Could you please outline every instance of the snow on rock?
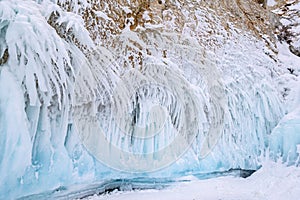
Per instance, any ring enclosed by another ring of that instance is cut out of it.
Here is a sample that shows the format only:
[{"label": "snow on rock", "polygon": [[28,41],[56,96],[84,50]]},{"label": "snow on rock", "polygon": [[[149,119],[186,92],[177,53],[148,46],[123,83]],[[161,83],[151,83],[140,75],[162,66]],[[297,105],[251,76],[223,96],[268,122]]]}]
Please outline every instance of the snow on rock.
[{"label": "snow on rock", "polygon": [[299,11],[300,7],[300,2],[298,1],[282,1],[277,5],[271,8],[273,12],[279,15],[281,24],[279,30],[280,32],[278,36],[280,41],[285,41],[289,44],[289,48],[291,52],[299,57],[300,55],[300,15]]},{"label": "snow on rock", "polygon": [[283,93],[286,99],[286,109],[287,114],[283,117],[277,126],[273,130],[271,135],[269,136],[270,140],[270,145],[271,155],[273,159],[278,160],[282,160],[287,163],[291,165],[299,165],[299,158],[300,154],[298,150],[297,146],[300,142],[300,81],[299,77],[300,65],[300,58],[288,50],[288,44],[284,43],[280,43],[276,46],[278,46],[279,52],[278,56],[280,63],[281,68],[285,69],[284,75],[279,77],[279,88],[283,87]]},{"label": "snow on rock", "polygon": [[267,0],[267,6],[270,6],[271,7],[276,5],[278,3],[274,0]]},{"label": "snow on rock", "polygon": [[[285,129],[271,132],[286,112],[281,91],[276,88],[282,72],[271,41],[272,35],[262,34],[271,28],[270,23],[266,27],[254,17],[256,9],[262,9],[259,5],[239,4],[235,1],[228,4],[220,1],[210,7],[201,1],[188,4],[165,1],[164,6],[157,2],[149,2],[153,12],[146,12],[149,7],[148,3],[138,1],[129,7],[130,1],[104,2],[97,6],[95,1],[57,1],[57,5],[49,1],[2,0],[0,4],[0,143],[0,198],[14,199],[20,197],[31,199],[40,197],[33,194],[52,195],[68,189],[73,185],[107,181],[118,178],[133,178],[138,177],[166,179],[183,176],[195,172],[225,171],[232,168],[258,169],[267,149],[282,152],[283,157],[291,150],[286,146],[293,145],[289,161],[296,162],[294,147],[297,143],[292,136],[284,141],[282,135]],[[234,24],[239,15],[245,23],[252,17],[257,24]],[[232,15],[232,7],[238,6],[237,16]],[[222,7],[228,11],[219,16]],[[245,9],[251,11],[252,15],[245,13]],[[218,12],[211,10],[216,5]],[[232,21],[226,22],[228,16]]]}]

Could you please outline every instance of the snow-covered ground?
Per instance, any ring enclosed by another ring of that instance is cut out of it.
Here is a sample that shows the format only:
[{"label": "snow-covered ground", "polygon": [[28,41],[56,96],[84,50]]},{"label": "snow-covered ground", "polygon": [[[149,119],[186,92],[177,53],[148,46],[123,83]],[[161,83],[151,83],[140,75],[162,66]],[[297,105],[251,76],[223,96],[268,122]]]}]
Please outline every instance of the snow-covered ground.
[{"label": "snow-covered ground", "polygon": [[163,190],[124,191],[115,191],[108,194],[97,196],[95,195],[86,199],[93,200],[102,200],[106,199],[113,200],[154,200],[158,199],[169,200],[245,200],[297,200],[300,196],[300,168],[293,166],[288,167],[282,164],[271,162],[264,163],[262,168],[246,179],[232,176],[222,177],[203,180],[198,180],[192,177],[190,182],[181,183]]}]

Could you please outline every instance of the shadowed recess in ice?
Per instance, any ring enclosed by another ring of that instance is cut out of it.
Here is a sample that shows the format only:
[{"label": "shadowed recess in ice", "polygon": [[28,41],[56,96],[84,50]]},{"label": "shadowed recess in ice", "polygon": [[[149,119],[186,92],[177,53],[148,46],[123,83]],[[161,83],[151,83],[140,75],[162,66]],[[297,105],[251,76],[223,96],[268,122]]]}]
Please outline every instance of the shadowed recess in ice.
[{"label": "shadowed recess in ice", "polygon": [[[283,115],[283,107],[271,76],[276,77],[275,62],[263,50],[264,43],[258,41],[250,35],[234,34],[238,31],[232,28],[230,38],[217,48],[205,48],[187,32],[177,33],[163,32],[155,26],[149,27],[139,35],[128,28],[123,30],[118,37],[113,38],[114,48],[95,47],[80,19],[50,3],[38,4],[31,1],[0,1],[0,135],[0,198],[15,198],[77,184],[85,184],[117,178],[132,178],[138,176],[153,178],[177,177],[191,173],[221,171],[233,168],[256,169],[260,166],[259,159],[269,145],[269,136]],[[143,64],[139,67],[123,66],[127,58],[125,45],[150,46],[152,54],[143,57]],[[54,13],[58,13],[56,23],[47,23]],[[221,26],[220,33],[228,35]],[[65,37],[64,32],[73,36]],[[274,134],[275,142],[279,139]],[[279,145],[280,150],[286,150]]]}]

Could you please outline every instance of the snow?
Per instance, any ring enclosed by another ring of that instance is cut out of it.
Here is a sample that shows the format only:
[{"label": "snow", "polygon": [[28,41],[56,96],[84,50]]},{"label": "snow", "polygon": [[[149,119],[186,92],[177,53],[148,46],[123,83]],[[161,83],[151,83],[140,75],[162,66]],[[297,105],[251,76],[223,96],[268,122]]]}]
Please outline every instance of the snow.
[{"label": "snow", "polygon": [[276,5],[277,4],[276,0],[267,0],[267,6],[270,6],[271,7]]},{"label": "snow", "polygon": [[89,200],[140,200],[140,199],[147,200],[157,199],[170,200],[196,200],[201,199],[210,200],[214,200],[218,199],[223,200],[262,200],[260,199],[269,200],[286,200],[284,199],[294,200],[299,199],[300,191],[300,168],[293,166],[288,167],[283,164],[271,162],[264,163],[262,168],[246,179],[230,176],[214,178],[202,180],[195,180],[195,178],[189,182],[180,183],[174,186],[161,190],[121,191],[114,191],[108,194],[96,196],[96,195],[86,198]]},{"label": "snow", "polygon": [[[127,179],[141,177],[148,181],[155,179],[167,180],[173,178],[184,177],[198,172],[205,173],[226,171],[232,168],[259,169],[262,164],[262,159],[270,150],[270,157],[278,162],[282,159],[289,164],[299,164],[299,96],[297,96],[298,80],[286,70],[286,65],[298,69],[296,57],[281,52],[278,58],[282,60],[280,64],[269,56],[270,51],[263,42],[243,30],[238,30],[228,22],[226,31],[221,24],[221,20],[204,8],[195,13],[195,30],[185,27],[182,33],[169,32],[160,27],[175,27],[175,20],[154,26],[140,27],[139,31],[133,32],[127,27],[118,35],[111,38],[110,45],[106,47],[95,45],[84,25],[84,20],[78,15],[81,3],[86,9],[88,2],[79,0],[74,7],[74,12],[68,12],[48,1],[37,2],[33,1],[3,0],[0,4],[0,54],[2,58],[6,49],[10,57],[0,67],[0,199],[35,198],[30,195],[55,195],[62,191],[69,191],[73,187],[122,178]],[[283,89],[287,87],[293,93],[287,97],[291,106],[286,106],[278,85]],[[227,178],[214,179],[217,185],[227,179],[234,184],[243,184],[243,179]],[[140,51],[142,46],[149,50],[149,54],[133,54]],[[98,11],[99,17],[105,19],[110,16]],[[219,34],[209,36],[213,28]],[[206,190],[204,182],[196,182]],[[287,46],[282,45],[280,49],[287,51]],[[140,68],[137,62],[143,62]]]},{"label": "snow", "polygon": [[292,5],[290,7],[291,10],[299,10],[300,8],[300,2],[297,2]]},{"label": "snow", "polygon": [[[196,177],[191,175],[186,177],[181,177],[182,180],[191,180],[187,182],[179,182],[167,188],[163,189],[138,190],[132,191],[121,191],[115,190],[106,194],[90,196],[85,199],[92,200],[101,200],[108,199],[112,200],[157,199],[187,200],[202,199],[208,200],[220,199],[229,200],[241,199],[258,200],[262,199],[269,200],[299,199],[300,193],[300,168],[298,167],[300,163],[300,104],[300,79],[294,75],[289,75],[296,78],[289,77],[290,82],[285,81],[285,87],[290,87],[291,91],[288,97],[287,104],[287,108],[288,114],[285,115],[270,135],[270,149],[271,153],[270,157],[277,162],[270,161],[267,152],[267,158],[263,159],[261,168],[251,176],[246,179],[234,176],[229,176],[200,180]],[[283,69],[292,67],[298,72],[299,66],[299,58],[290,52],[286,44],[277,44],[279,51],[278,57]],[[227,55],[226,59],[230,58]],[[282,77],[289,76],[288,74]]]}]

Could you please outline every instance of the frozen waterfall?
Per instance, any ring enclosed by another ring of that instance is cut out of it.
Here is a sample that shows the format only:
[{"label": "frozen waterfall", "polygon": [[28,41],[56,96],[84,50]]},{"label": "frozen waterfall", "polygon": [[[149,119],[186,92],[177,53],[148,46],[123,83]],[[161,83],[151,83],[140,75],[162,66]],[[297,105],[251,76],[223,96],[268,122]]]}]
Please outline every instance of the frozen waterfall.
[{"label": "frozen waterfall", "polygon": [[[260,158],[265,156],[267,149],[274,150],[274,154],[291,150],[286,146],[299,144],[292,138],[283,143],[282,125],[273,130],[285,113],[284,107],[274,79],[278,76],[275,61],[265,54],[262,43],[250,35],[237,33],[236,29],[232,27],[231,39],[226,41],[217,49],[210,49],[202,46],[186,33],[182,35],[158,31],[155,27],[150,27],[143,32],[143,36],[157,45],[152,54],[143,57],[143,64],[141,68],[124,67],[123,45],[131,43],[148,46],[139,35],[125,28],[116,41],[122,46],[114,48],[95,47],[84,29],[80,20],[51,3],[38,4],[32,1],[0,1],[0,156],[0,198],[18,198],[49,191],[54,193],[63,190],[68,190],[69,186],[97,183],[119,178],[129,179],[137,177],[167,179],[195,173],[205,173],[224,171],[234,168],[255,169],[260,168]],[[42,10],[50,10],[60,13],[59,25],[75,32],[74,36],[90,50],[84,53],[76,45],[60,35],[47,21],[51,14]],[[295,152],[289,158],[296,162],[297,156]]]}]

